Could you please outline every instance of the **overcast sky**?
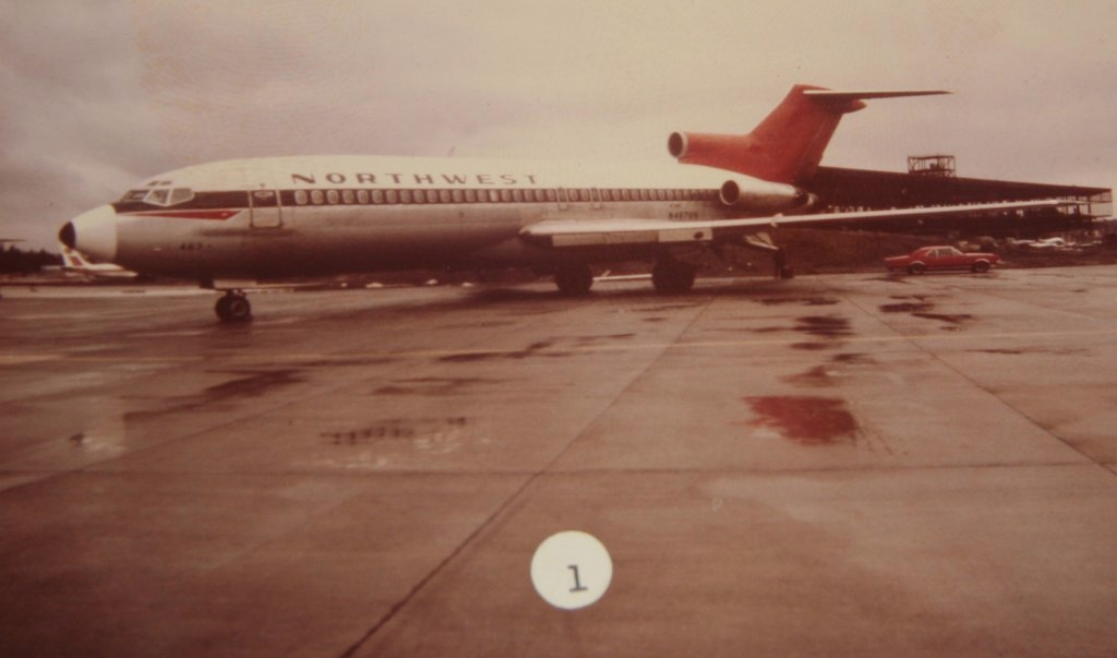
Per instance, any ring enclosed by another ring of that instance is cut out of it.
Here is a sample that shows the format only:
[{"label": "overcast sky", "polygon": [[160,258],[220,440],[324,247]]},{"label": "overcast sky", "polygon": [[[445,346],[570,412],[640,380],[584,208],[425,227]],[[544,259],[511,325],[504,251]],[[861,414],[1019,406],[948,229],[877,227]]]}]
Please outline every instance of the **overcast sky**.
[{"label": "overcast sky", "polygon": [[900,171],[910,154],[945,153],[957,155],[959,175],[1110,187],[1117,185],[1117,43],[1117,3],[1099,0],[1039,1],[870,0],[835,3],[789,0],[542,0],[348,0],[313,2],[302,0],[0,0],[0,237],[28,239],[28,246],[54,248],[56,229],[74,214],[115,199],[136,182],[184,165],[235,157],[304,154],[370,154],[667,161],[666,138],[671,131],[747,132],[799,81],[838,89],[949,89],[954,96],[875,101],[864,111],[845,118],[822,163]]}]

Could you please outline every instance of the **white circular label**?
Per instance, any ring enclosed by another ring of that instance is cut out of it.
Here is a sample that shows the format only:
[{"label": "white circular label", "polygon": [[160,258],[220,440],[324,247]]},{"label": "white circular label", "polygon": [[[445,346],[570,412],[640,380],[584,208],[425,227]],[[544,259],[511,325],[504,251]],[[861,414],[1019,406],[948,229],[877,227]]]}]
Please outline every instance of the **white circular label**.
[{"label": "white circular label", "polygon": [[591,605],[602,597],[610,585],[613,570],[611,558],[605,546],[593,536],[580,531],[564,531],[551,536],[542,542],[536,550],[531,563],[531,579],[538,594],[551,605],[560,609],[573,610]]}]

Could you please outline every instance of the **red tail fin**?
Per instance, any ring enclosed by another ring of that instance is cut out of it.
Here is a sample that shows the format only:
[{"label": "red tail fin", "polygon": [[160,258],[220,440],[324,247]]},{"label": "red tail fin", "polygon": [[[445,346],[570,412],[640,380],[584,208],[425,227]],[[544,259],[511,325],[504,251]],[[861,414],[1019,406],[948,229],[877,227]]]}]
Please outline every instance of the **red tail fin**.
[{"label": "red tail fin", "polygon": [[673,133],[669,140],[669,150],[680,162],[717,167],[771,181],[798,184],[810,179],[818,168],[824,151],[844,114],[864,109],[864,99],[941,94],[945,91],[837,92],[806,85],[796,85],[776,108],[751,132],[745,135],[732,135],[689,133]]}]

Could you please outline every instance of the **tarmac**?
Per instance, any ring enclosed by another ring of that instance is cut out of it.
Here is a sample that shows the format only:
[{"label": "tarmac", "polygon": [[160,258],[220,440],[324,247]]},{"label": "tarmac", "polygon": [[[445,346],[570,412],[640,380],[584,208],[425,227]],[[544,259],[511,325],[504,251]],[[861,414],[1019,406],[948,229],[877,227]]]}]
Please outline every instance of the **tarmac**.
[{"label": "tarmac", "polygon": [[[563,299],[548,285],[253,293],[254,322],[221,326],[212,313],[213,296],[176,288],[4,287],[0,304],[0,655],[7,656],[869,656],[1115,656],[1117,641],[1117,267],[1082,267],[914,277],[850,274],[793,279],[701,279],[691,295],[658,296],[647,282],[600,283],[587,299]],[[591,534],[607,549],[613,570],[606,590],[575,555],[555,578],[582,575],[597,588],[594,604],[571,611],[548,604],[532,581],[531,558],[544,539],[568,529]]]}]

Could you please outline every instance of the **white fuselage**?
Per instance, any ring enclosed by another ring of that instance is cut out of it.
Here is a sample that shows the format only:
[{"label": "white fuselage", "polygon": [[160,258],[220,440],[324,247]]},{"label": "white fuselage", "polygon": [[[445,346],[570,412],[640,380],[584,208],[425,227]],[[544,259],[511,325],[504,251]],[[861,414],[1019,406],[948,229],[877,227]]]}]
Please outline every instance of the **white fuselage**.
[{"label": "white fuselage", "polygon": [[[706,221],[794,211],[805,206],[805,195],[791,186],[704,167],[637,163],[567,163],[439,158],[313,156],[233,160],[188,167],[154,177],[126,194],[122,200],[77,217],[62,231],[84,252],[141,273],[208,280],[220,278],[256,278],[439,266],[474,267],[528,265],[546,268],[556,256],[555,251],[523,239],[520,231],[543,222],[653,219],[681,222]],[[588,245],[578,256],[586,260],[648,254],[649,246],[609,245],[608,250]],[[726,199],[721,191],[730,180],[735,199]]]}]

